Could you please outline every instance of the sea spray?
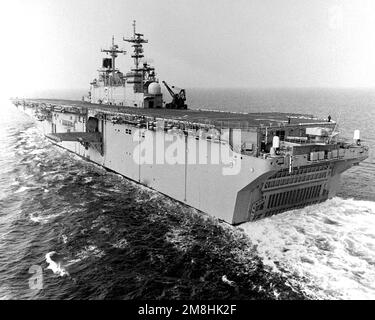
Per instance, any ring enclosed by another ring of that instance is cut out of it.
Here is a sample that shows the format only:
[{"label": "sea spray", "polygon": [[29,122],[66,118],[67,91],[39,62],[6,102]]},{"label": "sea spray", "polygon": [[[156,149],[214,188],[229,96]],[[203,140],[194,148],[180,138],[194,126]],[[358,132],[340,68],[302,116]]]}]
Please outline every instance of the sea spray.
[{"label": "sea spray", "polygon": [[[56,252],[54,251],[53,251],[46,254],[45,258],[48,265],[47,269],[53,270],[52,271],[53,273],[58,275],[62,277],[67,276],[69,276],[68,270],[67,272],[62,265],[62,261],[59,261],[60,260],[58,257]],[[58,261],[56,261],[55,262],[52,258],[54,257],[58,259]]]},{"label": "sea spray", "polygon": [[252,223],[248,223],[241,226],[253,243],[257,244],[257,251],[264,264],[270,266],[273,271],[285,274],[289,274],[291,279],[301,284],[309,295],[326,299],[370,299],[374,297],[375,291],[375,202],[349,199],[334,198],[324,203],[285,213]]}]

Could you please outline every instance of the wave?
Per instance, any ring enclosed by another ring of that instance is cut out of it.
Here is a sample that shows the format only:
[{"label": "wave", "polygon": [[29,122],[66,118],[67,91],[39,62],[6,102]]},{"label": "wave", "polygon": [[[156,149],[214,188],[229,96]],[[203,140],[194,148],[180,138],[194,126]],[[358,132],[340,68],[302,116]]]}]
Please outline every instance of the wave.
[{"label": "wave", "polygon": [[29,217],[32,222],[38,223],[45,224],[49,222],[53,219],[58,217],[62,214],[60,211],[60,213],[43,216],[37,215],[39,216],[37,216],[32,213],[31,213]]},{"label": "wave", "polygon": [[77,253],[77,260],[78,258],[80,262],[81,261],[90,257],[91,256],[99,258],[103,257],[106,254],[96,246],[94,245],[88,245],[90,246],[85,246],[82,250]]},{"label": "wave", "polygon": [[127,240],[125,239],[121,239],[116,242],[111,244],[111,246],[118,249],[123,249],[130,245],[129,244]]},{"label": "wave", "polygon": [[68,239],[68,238],[64,233],[61,237],[64,244],[66,244]]},{"label": "wave", "polygon": [[274,271],[285,274],[295,282],[303,286],[306,294],[315,298],[328,299],[375,299],[375,236],[373,231],[375,227],[375,202],[349,199],[334,198],[324,203],[288,212],[259,221],[245,224],[241,226],[253,243],[257,245],[257,250],[264,263]]},{"label": "wave", "polygon": [[21,187],[14,192],[15,194],[24,192],[33,188],[30,187],[23,186]]}]

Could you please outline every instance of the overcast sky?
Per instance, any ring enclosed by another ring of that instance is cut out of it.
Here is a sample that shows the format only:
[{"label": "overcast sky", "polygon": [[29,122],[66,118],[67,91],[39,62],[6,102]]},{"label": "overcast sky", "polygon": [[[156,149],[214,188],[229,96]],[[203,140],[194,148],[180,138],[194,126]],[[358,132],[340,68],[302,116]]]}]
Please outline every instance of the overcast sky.
[{"label": "overcast sky", "polygon": [[[144,33],[149,42],[145,47],[146,57],[154,63],[160,79],[182,87],[375,87],[375,1],[370,0],[152,0],[13,0],[2,1],[0,10],[2,78],[1,87],[20,95],[31,90],[50,89],[88,88],[90,81],[97,75],[96,71],[100,65],[102,56],[100,49],[110,45],[112,34],[116,37],[118,44],[129,52],[129,45],[121,40],[124,35],[132,35],[132,19],[137,20],[138,31]],[[119,57],[118,65],[125,73],[131,62],[128,55]]]}]

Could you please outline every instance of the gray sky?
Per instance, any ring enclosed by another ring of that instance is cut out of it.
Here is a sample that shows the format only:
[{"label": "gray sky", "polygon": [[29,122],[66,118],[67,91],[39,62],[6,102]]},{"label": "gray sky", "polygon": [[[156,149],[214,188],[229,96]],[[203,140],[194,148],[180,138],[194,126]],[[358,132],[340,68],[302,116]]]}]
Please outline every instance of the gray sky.
[{"label": "gray sky", "polygon": [[[131,51],[129,45],[121,40],[123,35],[132,35],[132,19],[137,19],[138,31],[144,33],[149,42],[145,47],[146,56],[155,64],[159,78],[182,87],[375,87],[375,1],[370,0],[152,0],[14,0],[1,3],[1,60],[7,77],[2,76],[1,85],[17,95],[39,89],[52,89],[87,88],[101,62],[100,49],[110,44],[114,34],[121,48]],[[130,56],[119,57],[118,65],[125,73],[130,65]]]}]

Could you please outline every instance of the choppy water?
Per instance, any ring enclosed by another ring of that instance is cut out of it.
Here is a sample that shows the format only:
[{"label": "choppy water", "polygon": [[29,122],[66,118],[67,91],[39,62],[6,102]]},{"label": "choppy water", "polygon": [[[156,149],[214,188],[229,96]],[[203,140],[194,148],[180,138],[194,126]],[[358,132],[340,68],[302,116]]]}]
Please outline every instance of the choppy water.
[{"label": "choppy water", "polygon": [[[375,163],[373,155],[363,163],[345,173],[340,194],[335,198],[321,204],[281,214],[264,220],[235,227],[220,223],[153,191],[128,181],[120,176],[109,172],[49,143],[36,128],[35,122],[4,101],[1,106],[0,139],[0,299],[108,299],[173,298],[308,299],[312,298],[335,299],[375,298]],[[328,111],[335,118],[339,117],[343,134],[349,137],[355,128],[361,128],[363,138],[375,150],[375,135],[373,131],[375,92],[362,90],[318,91],[241,90],[219,91],[190,90],[191,104],[218,109],[223,101],[234,110],[275,110],[311,113],[324,116]],[[43,290],[29,290],[29,267],[39,265],[43,272]]]}]

